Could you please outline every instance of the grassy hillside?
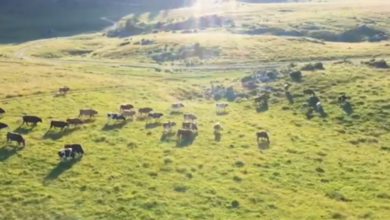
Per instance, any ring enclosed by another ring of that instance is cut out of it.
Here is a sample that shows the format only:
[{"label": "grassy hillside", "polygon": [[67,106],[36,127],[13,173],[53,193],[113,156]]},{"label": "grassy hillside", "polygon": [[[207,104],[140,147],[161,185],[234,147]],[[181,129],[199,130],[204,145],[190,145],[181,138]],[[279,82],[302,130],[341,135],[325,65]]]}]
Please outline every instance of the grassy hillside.
[{"label": "grassy hillside", "polygon": [[[33,41],[17,45],[0,45],[0,107],[8,112],[0,116],[0,122],[10,124],[10,129],[0,130],[0,138],[5,138],[6,131],[14,131],[24,135],[27,144],[25,148],[4,144],[0,149],[0,219],[15,220],[67,219],[106,220],[138,219],[147,220],[195,219],[248,220],[354,220],[359,219],[390,220],[390,180],[388,169],[390,165],[390,105],[390,68],[376,69],[357,62],[324,62],[324,70],[302,72],[302,81],[294,82],[287,74],[265,85],[274,87],[267,109],[258,109],[253,102],[254,96],[229,102],[226,114],[216,114],[215,101],[202,96],[211,82],[233,87],[238,93],[250,93],[241,86],[241,79],[252,72],[247,71],[213,70],[171,72],[154,69],[136,69],[113,65],[100,65],[107,61],[143,63],[154,62],[149,56],[168,51],[176,52],[184,45],[198,42],[202,52],[212,51],[220,55],[209,60],[198,60],[199,63],[229,63],[267,61],[328,59],[346,57],[359,57],[365,60],[372,56],[384,57],[389,54],[387,41],[354,43],[319,41],[302,37],[234,34],[225,29],[210,29],[189,34],[163,32],[120,38],[110,38],[97,34],[87,34],[81,31],[75,37]],[[221,13],[234,18],[237,24],[264,22],[283,28],[289,23],[319,22],[334,32],[356,25],[348,17],[352,15],[361,20],[375,18],[379,27],[387,31],[389,22],[384,1],[362,1],[352,5],[332,2],[321,3],[245,4],[239,8],[223,9]],[[161,123],[169,120],[180,123],[184,120],[182,114],[169,114],[170,103],[180,101],[186,105],[182,112],[194,112],[198,117],[199,135],[190,143],[177,142],[177,135],[163,135]],[[149,107],[165,114],[159,123],[138,118],[124,123],[107,120],[106,113],[117,112],[120,103],[132,103],[136,108]],[[50,120],[77,117],[79,108],[95,108],[99,113],[96,118],[77,128],[70,128],[62,132],[55,129],[48,131]],[[303,104],[308,98],[301,90],[314,89],[328,115],[322,118],[316,113],[312,119],[306,119]],[[60,164],[57,152],[67,143],[81,143],[86,153],[80,161]],[[150,24],[163,19],[176,19],[190,15],[189,8],[137,15],[139,22]],[[43,123],[33,128],[21,125],[21,114],[33,114],[43,118]],[[345,112],[337,103],[337,98],[342,92],[351,97],[352,113]],[[256,142],[255,133],[261,130],[268,131],[271,141],[269,145]],[[214,136],[212,126],[218,121],[225,127],[219,140]],[[285,82],[291,83],[292,104],[285,96],[283,86]],[[125,42],[136,42],[142,39],[156,39],[155,45],[136,45]],[[63,86],[71,87],[70,93],[64,96],[57,96],[56,91]],[[183,66],[191,59],[163,63]],[[92,64],[76,61],[92,60],[99,61]],[[25,30],[26,40],[33,31]],[[29,59],[22,54],[43,58]],[[56,62],[58,58],[74,62]],[[208,9],[194,13],[205,14]],[[31,18],[32,24],[42,27]],[[132,17],[128,15],[121,24]]]},{"label": "grassy hillside", "polygon": [[[161,59],[169,65],[173,64],[196,63],[223,63],[240,62],[298,60],[329,59],[351,57],[389,56],[389,41],[371,42],[366,41],[356,42],[367,38],[372,31],[382,31],[389,34],[387,13],[390,7],[385,7],[389,4],[384,1],[360,1],[355,5],[347,1],[343,2],[272,4],[242,4],[226,3],[208,7],[178,9],[151,14],[129,15],[119,22],[120,27],[130,20],[136,19],[140,23],[149,24],[151,29],[157,22],[161,22],[167,27],[184,22],[189,16],[202,17],[209,15],[218,15],[222,19],[229,19],[234,23],[234,27],[212,28],[201,29],[193,25],[193,29],[197,29],[197,33],[187,33],[185,28],[174,31],[161,31],[157,33],[148,33],[146,28],[144,34],[120,38],[109,38],[99,35],[91,36],[87,41],[83,38],[62,39],[43,43],[29,50],[29,54],[40,57],[53,58],[69,58],[74,57],[86,59],[121,60],[136,62],[155,62]],[[207,58],[192,55],[176,58],[172,58],[180,55],[186,46],[199,43],[203,49],[209,51],[204,54]],[[137,44],[143,39],[153,40],[155,42],[146,46]],[[357,29],[358,25],[366,25],[368,29]],[[344,42],[333,42],[338,37]],[[298,33],[304,36],[291,36]]]},{"label": "grassy hillside", "polygon": [[[230,102],[227,115],[219,116],[215,114],[214,101],[201,98],[202,86],[208,86],[211,80],[243,90],[234,79],[244,74],[239,72],[191,73],[175,75],[121,68],[84,66],[53,66],[15,62],[11,64],[0,64],[1,70],[10,74],[2,75],[1,106],[9,112],[0,120],[10,124],[12,129],[24,134],[27,140],[27,148],[17,151],[15,146],[3,147],[0,152],[1,158],[1,218],[8,219],[258,219],[388,219],[389,179],[386,170],[389,165],[388,105],[389,89],[388,70],[374,70],[361,66],[339,65],[326,65],[326,70],[318,72],[304,72],[304,81],[298,85],[294,83],[291,89],[296,104],[290,105],[280,92],[273,93],[268,112],[257,113],[251,101]],[[135,121],[124,124],[106,121],[105,112],[115,111],[120,103],[129,102],[138,107],[149,106],[166,114],[163,120],[182,121],[182,115],[168,115],[169,103],[180,100],[186,103],[185,111],[191,111],[199,116],[199,134],[190,146],[177,145],[176,137],[162,138],[161,126],[146,125],[144,121]],[[94,121],[75,129],[70,129],[61,134],[54,131],[47,133],[49,119],[77,116],[77,108],[92,107],[99,111],[99,116]],[[316,117],[311,120],[306,119],[300,104],[305,100],[300,91],[306,87],[315,88],[329,116],[325,118]],[[71,167],[60,165],[56,153],[64,143],[82,143],[87,153],[82,160]],[[348,117],[334,101],[340,92],[345,92],[351,96],[355,113]],[[35,114],[44,118],[44,123],[31,130],[26,127],[19,128],[21,113]],[[271,144],[268,149],[258,149],[254,135],[255,131],[266,129],[271,134]],[[218,120],[225,128],[220,142],[214,141],[212,126]],[[53,97],[55,88],[66,84],[74,90],[64,97]],[[240,207],[232,208],[232,201],[237,201]],[[280,85],[283,80],[271,84]]]}]

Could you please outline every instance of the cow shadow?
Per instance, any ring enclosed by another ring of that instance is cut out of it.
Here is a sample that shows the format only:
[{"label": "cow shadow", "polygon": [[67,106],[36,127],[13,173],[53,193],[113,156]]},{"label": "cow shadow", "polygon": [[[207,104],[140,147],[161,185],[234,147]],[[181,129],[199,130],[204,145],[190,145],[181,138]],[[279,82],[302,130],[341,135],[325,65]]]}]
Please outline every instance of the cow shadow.
[{"label": "cow shadow", "polygon": [[86,124],[95,122],[95,119],[93,118],[89,118],[81,120],[83,121],[83,124]]},{"label": "cow shadow", "polygon": [[173,131],[172,131],[165,133],[163,132],[160,138],[160,141],[163,142],[169,142],[171,137],[174,137],[176,133]]},{"label": "cow shadow", "polygon": [[218,116],[222,116],[230,114],[229,113],[225,111],[221,112],[216,112],[217,117]]},{"label": "cow shadow", "polygon": [[33,131],[36,126],[26,127],[22,127],[22,125],[20,125],[20,126],[16,128],[13,132],[15,132],[21,134],[27,134],[32,131]]},{"label": "cow shadow", "polygon": [[265,103],[261,105],[256,107],[256,112],[259,113],[265,112],[269,110],[268,105],[269,104]]},{"label": "cow shadow", "polygon": [[63,173],[68,170],[72,168],[74,165],[82,160],[82,157],[78,157],[80,158],[69,160],[71,161],[60,162],[46,175],[43,181],[45,182],[43,183],[47,183],[47,181],[53,180],[57,178]]},{"label": "cow shadow", "polygon": [[193,144],[193,143],[198,135],[197,131],[196,133],[195,133],[188,138],[184,139],[178,140],[176,144],[176,147],[185,147]]},{"label": "cow shadow", "polygon": [[111,124],[107,122],[103,127],[102,130],[104,131],[108,131],[112,130],[119,129],[123,128],[127,123],[127,121],[123,121],[119,123],[113,123]]},{"label": "cow shadow", "polygon": [[328,114],[323,110],[322,110],[318,111],[318,112],[320,116],[320,117],[324,118],[328,117]]},{"label": "cow shadow", "polygon": [[285,92],[285,96],[289,102],[290,104],[294,104],[294,99],[290,92]]},{"label": "cow shadow", "polygon": [[69,135],[76,131],[80,129],[80,127],[74,127],[72,128],[65,128],[65,129],[61,131],[62,130],[55,131],[57,130],[51,130],[49,129],[42,137],[42,139],[49,139],[56,140],[60,139],[65,136]]},{"label": "cow shadow", "polygon": [[173,115],[182,115],[183,113],[184,112],[176,111],[170,111],[170,113],[168,114]]},{"label": "cow shadow", "polygon": [[150,123],[147,122],[145,125],[145,129],[153,129],[158,127],[162,125],[161,124],[160,122],[156,122]]},{"label": "cow shadow", "polygon": [[8,159],[14,155],[18,153],[17,152],[25,148],[23,147],[19,147],[21,146],[15,147],[8,147],[11,145],[7,145],[3,146],[0,150],[0,161],[4,161]]},{"label": "cow shadow", "polygon": [[269,141],[261,140],[263,141],[259,141],[258,144],[258,148],[261,150],[265,150],[270,148],[270,143]]},{"label": "cow shadow", "polygon": [[66,93],[56,93],[52,96],[56,98],[61,97],[65,97],[66,95]]},{"label": "cow shadow", "polygon": [[354,112],[352,107],[350,103],[349,102],[345,102],[342,106],[343,111],[348,115],[350,115]]},{"label": "cow shadow", "polygon": [[214,132],[214,141],[219,142],[221,141],[222,135],[222,134],[218,132]]}]

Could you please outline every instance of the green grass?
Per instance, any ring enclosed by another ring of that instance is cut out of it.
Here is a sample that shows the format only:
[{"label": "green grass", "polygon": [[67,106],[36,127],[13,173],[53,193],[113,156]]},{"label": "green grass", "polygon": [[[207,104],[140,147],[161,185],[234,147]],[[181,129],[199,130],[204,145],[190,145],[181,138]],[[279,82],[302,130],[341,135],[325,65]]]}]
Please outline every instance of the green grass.
[{"label": "green grass", "polygon": [[[196,96],[202,91],[201,85],[208,86],[210,79],[240,89],[239,83],[232,81],[244,73],[230,72],[168,74],[122,68],[90,66],[57,66],[23,63],[1,64],[2,72],[7,70],[10,75],[2,75],[1,104],[8,112],[1,121],[11,124],[12,131],[21,124],[20,116],[23,112],[38,115],[44,118],[44,122],[26,134],[27,145],[25,149],[13,153],[15,146],[0,149],[1,195],[1,218],[14,219],[220,219],[389,219],[389,200],[387,168],[389,164],[388,143],[389,139],[386,101],[390,95],[389,80],[385,79],[389,71],[372,70],[361,66],[327,65],[325,71],[304,73],[304,82],[292,85],[291,92],[295,97],[295,105],[289,105],[283,96],[277,97],[280,92],[273,93],[269,111],[257,114],[251,101],[244,100],[231,103],[226,116],[216,116],[213,102]],[[166,114],[163,120],[183,121],[181,115],[167,115],[170,102],[180,100],[186,103],[185,111],[191,111],[199,116],[199,134],[192,145],[177,148],[175,136],[161,142],[161,127],[147,129],[143,121],[129,122],[122,127],[108,126],[105,112],[116,111],[120,103],[129,102],[138,107],[149,106]],[[78,108],[93,107],[99,111],[99,118],[77,129],[66,131],[62,136],[54,133],[45,136],[50,118],[64,119],[77,115]],[[305,98],[301,94],[301,90],[308,87],[315,89],[330,117],[306,120],[301,105]],[[82,143],[87,153],[82,160],[71,167],[59,166],[56,152],[66,143]],[[333,102],[339,92],[346,92],[351,95],[355,113],[349,117]],[[270,148],[263,150],[258,148],[254,135],[256,130],[268,130],[272,138]],[[225,129],[220,142],[213,141],[212,124],[221,121]],[[67,85],[75,90],[64,97],[53,97],[53,91],[61,85]],[[240,205],[237,209],[231,207],[232,201],[238,201]],[[283,80],[272,84],[279,85]]]},{"label": "green grass", "polygon": [[[121,219],[164,220],[176,219],[271,220],[300,220],[359,219],[390,220],[390,200],[388,168],[390,164],[389,104],[390,90],[389,69],[372,69],[356,63],[352,65],[326,63],[323,71],[303,72],[303,82],[292,83],[291,90],[295,103],[290,105],[284,96],[282,84],[291,80],[287,77],[268,84],[276,86],[276,90],[272,92],[268,111],[257,113],[252,100],[239,100],[229,103],[228,115],[215,115],[215,102],[201,96],[212,80],[245,93],[238,80],[249,73],[241,71],[185,71],[178,73],[157,72],[151,69],[134,69],[117,66],[80,63],[62,63],[15,59],[14,52],[35,42],[19,45],[0,45],[0,72],[0,104],[7,112],[0,120],[24,135],[28,146],[18,150],[14,144],[0,148],[0,219],[14,220],[23,219],[88,219],[117,220]],[[175,42],[179,44],[198,42],[208,46],[220,45],[223,56],[209,63],[236,62],[254,62],[260,60],[301,60],[337,57],[359,57],[375,55],[388,55],[384,42],[375,44],[363,43],[352,44],[338,43],[315,44],[287,37],[234,35],[211,30],[208,37],[203,33],[188,35],[163,33],[156,35],[158,46]],[[30,48],[25,54],[65,59],[118,60],[137,62],[150,62],[140,53],[146,49],[135,46],[117,47],[122,40],[105,38],[101,36],[82,34],[73,38],[50,40]],[[127,102],[139,107],[150,107],[165,114],[161,122],[168,121],[182,122],[182,115],[170,115],[168,110],[171,103],[177,101],[185,102],[185,112],[193,112],[199,116],[199,133],[193,143],[187,146],[178,145],[174,136],[162,140],[162,126],[147,127],[144,120],[129,121],[125,124],[111,122],[107,125],[106,112],[117,111],[119,104]],[[100,113],[96,119],[78,128],[66,130],[62,135],[55,130],[48,132],[50,118],[64,119],[78,115],[78,108],[93,107]],[[303,20],[314,20],[313,13],[303,11],[303,4],[269,4],[248,10],[249,16],[238,19],[243,21],[260,12],[273,13],[283,7],[294,8],[297,14],[274,19],[296,20],[301,16]],[[314,89],[328,114],[326,118],[316,117],[307,121],[302,104],[308,97],[303,96],[302,89]],[[65,143],[81,143],[86,152],[82,160],[71,165],[59,165],[57,152]],[[341,14],[340,3],[313,3],[313,7],[322,7],[324,15],[323,20]],[[31,131],[27,126],[20,127],[22,113],[38,115],[45,120]],[[344,92],[350,95],[354,113],[348,116],[336,103],[338,95]],[[373,16],[374,12],[387,11],[386,7],[370,8],[362,1],[351,7],[363,17]],[[269,148],[256,144],[255,132],[260,130],[268,130],[271,140]],[[224,126],[221,141],[215,141],[212,126],[218,121]],[[72,88],[68,95],[61,97],[54,96],[57,89],[65,85]],[[189,11],[173,11],[169,16],[182,16]],[[68,55],[85,50],[94,50],[90,54]],[[1,130],[0,137],[4,137],[7,130]],[[239,207],[232,207],[233,202],[239,202]],[[135,39],[150,37],[136,35]]]}]

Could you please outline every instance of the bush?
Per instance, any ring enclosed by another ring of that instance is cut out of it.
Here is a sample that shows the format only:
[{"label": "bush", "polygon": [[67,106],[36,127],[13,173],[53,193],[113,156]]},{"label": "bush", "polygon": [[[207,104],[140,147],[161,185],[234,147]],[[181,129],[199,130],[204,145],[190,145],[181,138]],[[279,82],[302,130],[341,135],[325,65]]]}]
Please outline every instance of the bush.
[{"label": "bush", "polygon": [[294,71],[289,74],[292,80],[297,81],[301,81],[302,79],[302,75],[301,71]]}]

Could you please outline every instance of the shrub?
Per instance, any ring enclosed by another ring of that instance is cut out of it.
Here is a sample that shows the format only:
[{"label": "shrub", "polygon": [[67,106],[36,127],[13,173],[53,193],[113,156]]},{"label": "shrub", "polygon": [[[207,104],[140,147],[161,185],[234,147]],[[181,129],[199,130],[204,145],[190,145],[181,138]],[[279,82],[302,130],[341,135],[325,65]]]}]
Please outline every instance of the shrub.
[{"label": "shrub", "polygon": [[289,74],[292,80],[297,81],[301,81],[302,79],[302,75],[301,71],[294,71]]}]

